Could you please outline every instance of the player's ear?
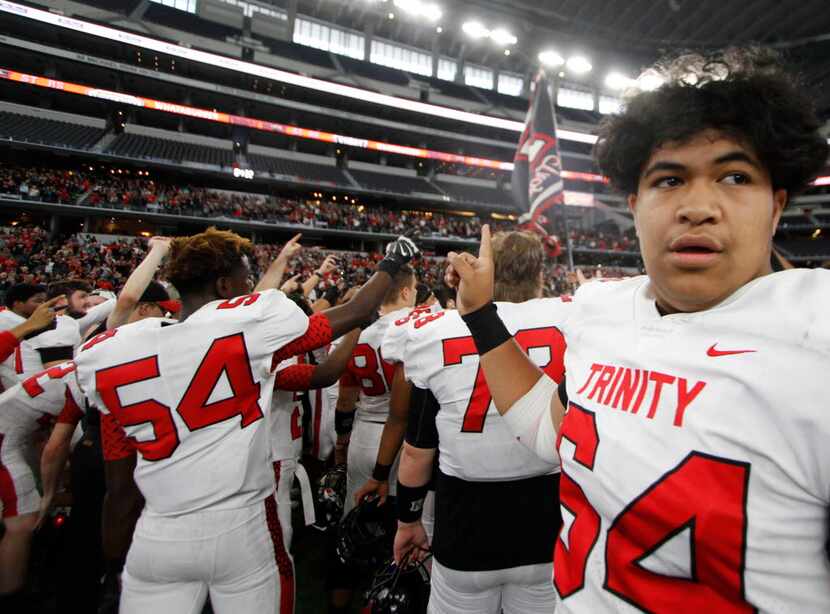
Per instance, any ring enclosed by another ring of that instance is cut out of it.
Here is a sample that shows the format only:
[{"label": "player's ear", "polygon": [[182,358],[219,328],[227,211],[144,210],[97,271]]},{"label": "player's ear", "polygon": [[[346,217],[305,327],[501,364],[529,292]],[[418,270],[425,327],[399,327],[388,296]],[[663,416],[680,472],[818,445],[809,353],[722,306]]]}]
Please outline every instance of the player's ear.
[{"label": "player's ear", "polygon": [[223,276],[216,279],[215,286],[216,294],[221,298],[227,299],[236,297],[236,295],[233,289],[233,283],[231,278],[227,276]]}]

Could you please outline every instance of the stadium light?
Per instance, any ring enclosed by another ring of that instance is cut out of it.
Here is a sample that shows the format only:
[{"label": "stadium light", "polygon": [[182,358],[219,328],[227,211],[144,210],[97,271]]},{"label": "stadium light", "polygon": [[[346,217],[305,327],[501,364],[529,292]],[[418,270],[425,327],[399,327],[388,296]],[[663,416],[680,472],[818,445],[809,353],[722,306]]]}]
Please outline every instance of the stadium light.
[{"label": "stadium light", "polygon": [[545,50],[547,51],[540,52],[538,56],[539,61],[546,66],[551,67],[557,67],[561,66],[565,64],[565,60],[560,54],[555,51],[551,50]]},{"label": "stadium light", "polygon": [[488,37],[490,35],[490,31],[480,22],[476,21],[469,21],[462,24],[462,29],[466,34],[472,38],[477,39]]},{"label": "stadium light", "polygon": [[568,70],[577,74],[586,74],[592,70],[592,65],[588,59],[583,56],[577,55],[569,57],[566,63],[566,67]]},{"label": "stadium light", "polygon": [[619,72],[610,72],[605,79],[605,84],[609,89],[616,90],[622,90],[636,85],[636,80],[627,77]]},{"label": "stadium light", "polygon": [[413,16],[419,17],[423,17],[431,21],[438,21],[443,15],[442,11],[437,5],[425,2],[421,0],[394,0],[394,5],[401,10]]},{"label": "stadium light", "polygon": [[517,37],[505,29],[503,28],[499,28],[490,32],[490,38],[496,43],[503,46],[515,45],[518,41]]}]

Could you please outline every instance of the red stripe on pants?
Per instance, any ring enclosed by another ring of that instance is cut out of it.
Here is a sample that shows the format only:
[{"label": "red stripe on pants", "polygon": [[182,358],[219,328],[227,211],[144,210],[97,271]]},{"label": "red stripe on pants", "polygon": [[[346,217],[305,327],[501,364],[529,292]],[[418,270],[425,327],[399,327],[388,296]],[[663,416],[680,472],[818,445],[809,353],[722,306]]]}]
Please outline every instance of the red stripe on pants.
[{"label": "red stripe on pants", "polygon": [[[294,614],[294,572],[293,563],[285,547],[283,539],[283,532],[279,521],[275,497],[272,495],[265,499],[266,518],[271,539],[274,550],[276,563],[280,579],[280,601],[279,614]],[[280,475],[280,463],[274,463],[275,478],[278,484]]]},{"label": "red stripe on pants", "polygon": [[[13,517],[18,515],[17,504],[17,495],[15,489],[13,480],[9,471],[0,460],[0,498],[3,504],[3,518]],[[0,454],[2,451],[2,447],[4,435],[0,433]]]},{"label": "red stripe on pants", "polygon": [[313,423],[313,431],[312,454],[315,458],[319,458],[320,438],[320,434],[322,415],[322,389],[317,389],[315,392],[315,403]]}]

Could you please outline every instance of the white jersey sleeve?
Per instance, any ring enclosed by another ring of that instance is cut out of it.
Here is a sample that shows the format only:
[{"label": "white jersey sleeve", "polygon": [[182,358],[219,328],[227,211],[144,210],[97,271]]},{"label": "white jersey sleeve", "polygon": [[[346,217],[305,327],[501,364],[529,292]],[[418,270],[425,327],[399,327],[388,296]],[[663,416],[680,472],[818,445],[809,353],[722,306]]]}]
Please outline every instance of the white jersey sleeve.
[{"label": "white jersey sleeve", "polygon": [[85,315],[77,320],[78,327],[83,335],[88,331],[107,319],[114,309],[116,305],[116,299],[110,299],[102,303],[93,307],[87,311]]},{"label": "white jersey sleeve", "polygon": [[303,334],[308,326],[308,317],[280,291],[273,290],[206,304],[181,323],[153,318],[103,333],[85,344],[77,359],[79,381],[84,392],[103,413],[111,413],[140,453],[134,476],[150,510],[160,515],[174,515],[205,509],[234,509],[263,500],[274,488],[269,430],[264,418],[270,412],[274,383],[272,368],[273,354]]},{"label": "white jersey sleeve", "polygon": [[402,363],[410,324],[435,313],[442,311],[440,304],[436,303],[430,306],[417,307],[411,310],[407,309],[393,313],[392,322],[388,327],[381,344],[384,359],[392,363]]},{"label": "white jersey sleeve", "polygon": [[[303,436],[303,405],[302,400],[303,392],[283,390],[277,388],[274,392],[272,400],[272,409],[268,418],[269,422],[272,457],[273,461],[288,460],[299,460],[302,454]],[[289,367],[300,364],[300,357],[295,357],[282,361],[277,367],[276,374]]]},{"label": "white jersey sleeve", "polygon": [[[22,341],[15,350],[15,352],[0,365],[0,380],[5,388],[10,388],[20,381],[44,370],[44,355],[48,356],[47,350],[54,348],[66,348],[67,352],[61,354],[55,360],[68,360],[81,341],[77,321],[68,316],[59,316],[55,321],[55,327]],[[22,317],[8,310],[0,311],[0,329],[10,329],[25,321]]]},{"label": "white jersey sleeve", "polygon": [[43,418],[57,418],[64,410],[67,403],[71,403],[74,410],[80,412],[85,406],[83,397],[78,388],[75,377],[75,362],[68,361],[31,376],[17,384],[0,395],[0,434],[3,438],[3,446],[20,445],[30,445],[30,437],[39,427]]}]

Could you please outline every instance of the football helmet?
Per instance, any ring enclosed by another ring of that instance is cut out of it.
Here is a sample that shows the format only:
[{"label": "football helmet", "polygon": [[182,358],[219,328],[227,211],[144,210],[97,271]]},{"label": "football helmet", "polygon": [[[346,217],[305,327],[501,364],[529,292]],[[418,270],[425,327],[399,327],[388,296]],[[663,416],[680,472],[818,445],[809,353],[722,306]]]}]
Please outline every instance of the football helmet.
[{"label": "football helmet", "polygon": [[343,519],[339,527],[336,549],[338,556],[343,564],[358,567],[364,570],[375,569],[390,557],[396,529],[394,510],[390,504],[379,506],[377,498],[366,499],[350,511]]},{"label": "football helmet", "polygon": [[323,530],[327,530],[337,526],[343,516],[347,487],[347,473],[345,465],[337,465],[323,474],[320,479],[316,493],[316,520],[315,525]]},{"label": "football helmet", "polygon": [[426,613],[430,592],[430,576],[425,563],[406,556],[400,565],[396,565],[393,560],[388,560],[375,575],[369,588],[366,593],[366,614],[422,614]]}]

